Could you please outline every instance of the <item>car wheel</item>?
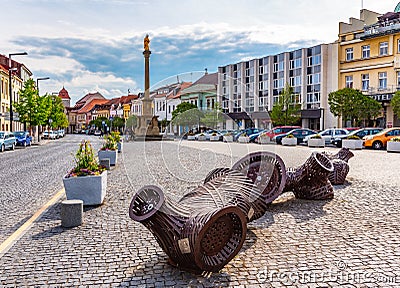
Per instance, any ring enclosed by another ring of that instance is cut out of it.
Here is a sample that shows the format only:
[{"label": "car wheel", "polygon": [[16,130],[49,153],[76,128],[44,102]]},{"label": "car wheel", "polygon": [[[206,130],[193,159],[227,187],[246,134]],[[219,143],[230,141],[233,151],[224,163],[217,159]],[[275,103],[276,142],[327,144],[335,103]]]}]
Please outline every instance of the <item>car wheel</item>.
[{"label": "car wheel", "polygon": [[4,152],[5,150],[5,146],[3,145],[5,144],[1,145],[1,152]]},{"label": "car wheel", "polygon": [[382,142],[378,141],[374,141],[372,145],[373,149],[378,150],[382,149],[383,145]]}]

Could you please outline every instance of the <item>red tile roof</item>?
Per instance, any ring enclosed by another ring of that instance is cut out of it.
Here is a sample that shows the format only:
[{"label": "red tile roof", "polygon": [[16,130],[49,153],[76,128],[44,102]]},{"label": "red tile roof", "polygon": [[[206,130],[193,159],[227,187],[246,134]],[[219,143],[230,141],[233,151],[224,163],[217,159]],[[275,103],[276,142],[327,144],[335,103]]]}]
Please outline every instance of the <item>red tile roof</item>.
[{"label": "red tile roof", "polygon": [[187,88],[191,86],[192,84],[192,82],[183,82],[179,85],[179,89],[178,91],[174,96],[173,94],[168,96],[167,99],[179,99],[181,95],[181,92],[182,90]]},{"label": "red tile roof", "polygon": [[106,99],[92,99],[91,101],[86,103],[81,109],[79,109],[78,113],[88,113],[95,105],[100,104],[104,104],[108,102],[108,100]]},{"label": "red tile roof", "polygon": [[65,99],[71,99],[67,90],[63,87],[60,91],[58,95],[60,98]]},{"label": "red tile roof", "polygon": [[89,99],[93,98],[91,99],[105,99],[105,97],[98,92],[94,92],[96,93],[89,93],[84,96],[79,100],[75,103],[78,104],[86,103]]}]

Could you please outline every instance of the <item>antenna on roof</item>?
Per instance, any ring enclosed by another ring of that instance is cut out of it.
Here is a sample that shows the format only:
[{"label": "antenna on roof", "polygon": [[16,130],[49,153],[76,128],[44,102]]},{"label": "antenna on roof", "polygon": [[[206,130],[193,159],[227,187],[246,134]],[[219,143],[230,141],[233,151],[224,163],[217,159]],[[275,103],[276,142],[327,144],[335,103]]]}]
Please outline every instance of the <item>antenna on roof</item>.
[{"label": "antenna on roof", "polygon": [[130,94],[130,89],[128,87],[128,97]]},{"label": "antenna on roof", "polygon": [[205,69],[205,75],[209,74],[208,73],[208,69],[206,67]]},{"label": "antenna on roof", "polygon": [[177,75],[177,83],[179,83],[179,75]]}]

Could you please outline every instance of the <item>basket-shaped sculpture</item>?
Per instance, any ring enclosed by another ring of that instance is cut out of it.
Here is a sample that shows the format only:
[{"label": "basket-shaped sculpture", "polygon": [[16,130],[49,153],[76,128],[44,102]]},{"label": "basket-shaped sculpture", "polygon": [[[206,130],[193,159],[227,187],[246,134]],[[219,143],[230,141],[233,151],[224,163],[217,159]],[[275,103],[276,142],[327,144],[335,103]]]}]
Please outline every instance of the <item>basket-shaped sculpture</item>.
[{"label": "basket-shaped sculpture", "polygon": [[334,154],[332,154],[325,152],[324,153],[330,160],[331,158],[334,168],[334,170],[328,175],[330,182],[334,185],[339,185],[344,184],[346,178],[349,172],[349,168],[350,168],[348,163],[349,159],[353,157],[355,155],[347,148],[342,148],[338,153]]}]

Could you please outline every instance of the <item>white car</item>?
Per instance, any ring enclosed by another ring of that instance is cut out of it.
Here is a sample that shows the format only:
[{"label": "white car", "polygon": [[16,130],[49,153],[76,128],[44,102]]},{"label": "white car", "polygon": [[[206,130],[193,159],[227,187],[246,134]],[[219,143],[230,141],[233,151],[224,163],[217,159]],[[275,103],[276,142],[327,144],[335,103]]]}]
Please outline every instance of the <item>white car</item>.
[{"label": "white car", "polygon": [[[317,133],[325,140],[325,144],[331,144],[331,141],[336,137],[341,135],[345,135],[349,134],[349,131],[345,129],[341,128],[328,128],[330,129],[326,129],[321,132]],[[315,136],[313,135],[309,135],[305,137],[303,141],[306,144],[308,144],[308,140],[309,138]]]},{"label": "white car", "polygon": [[53,139],[53,140],[58,138],[58,134],[57,131],[49,131],[48,134],[49,139]]}]

